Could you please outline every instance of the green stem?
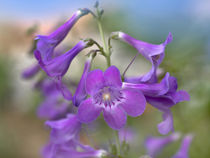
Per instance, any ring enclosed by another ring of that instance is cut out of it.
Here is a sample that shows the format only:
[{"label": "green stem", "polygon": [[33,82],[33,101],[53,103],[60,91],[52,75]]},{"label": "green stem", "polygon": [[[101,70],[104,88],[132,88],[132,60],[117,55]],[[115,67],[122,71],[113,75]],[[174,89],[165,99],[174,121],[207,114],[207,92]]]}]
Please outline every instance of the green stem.
[{"label": "green stem", "polygon": [[117,152],[118,156],[122,155],[121,154],[121,147],[119,138],[118,131],[115,131],[116,140]]},{"label": "green stem", "polygon": [[102,39],[105,51],[106,61],[107,59],[107,65],[108,67],[111,66],[111,62],[110,55],[111,55],[106,43],[104,33],[100,19],[97,19],[97,22],[100,34],[101,38]]}]

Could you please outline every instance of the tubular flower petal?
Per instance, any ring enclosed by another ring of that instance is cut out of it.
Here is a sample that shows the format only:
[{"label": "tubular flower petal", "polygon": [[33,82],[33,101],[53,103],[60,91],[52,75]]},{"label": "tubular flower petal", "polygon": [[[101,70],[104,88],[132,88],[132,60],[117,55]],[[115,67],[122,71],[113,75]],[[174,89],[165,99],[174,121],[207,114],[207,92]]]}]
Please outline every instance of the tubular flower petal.
[{"label": "tubular flower petal", "polygon": [[86,83],[86,91],[91,97],[83,101],[80,105],[78,109],[78,117],[80,121],[84,123],[88,123],[96,119],[100,114],[100,112],[103,112],[104,118],[108,125],[113,129],[117,130],[123,127],[126,123],[126,114],[135,117],[140,115],[145,111],[146,101],[144,96],[141,92],[134,89],[128,88],[123,88],[120,73],[118,69],[114,66],[110,66],[104,73],[100,70],[94,70],[90,72],[87,76]]},{"label": "tubular flower petal", "polygon": [[142,55],[148,60],[149,60],[152,65],[152,67],[150,71],[146,74],[142,76],[138,77],[129,78],[125,78],[126,83],[127,82],[136,83],[148,82],[146,83],[153,83],[157,82],[157,77],[156,72],[158,67],[161,63],[165,55],[165,49],[166,45],[172,41],[172,36],[170,32],[164,43],[158,45],[149,43],[142,41],[136,39],[122,32],[114,32],[112,36],[123,41],[129,44],[135,48],[136,48],[138,52]]},{"label": "tubular flower petal", "polygon": [[179,150],[172,158],[188,158],[189,157],[188,154],[189,149],[191,142],[193,138],[193,135],[189,134],[187,135],[183,138],[181,146]]},{"label": "tubular flower petal", "polygon": [[35,56],[40,63],[44,63],[47,61],[51,60],[54,50],[55,47],[63,40],[74,25],[78,20],[81,17],[89,13],[89,10],[87,9],[81,9],[77,11],[76,11],[70,19],[65,23],[49,35],[48,36],[38,35],[36,39],[37,40],[37,44],[36,49],[34,53]]},{"label": "tubular flower petal", "polygon": [[144,144],[147,150],[147,154],[151,156],[153,158],[155,158],[163,149],[165,147],[171,143],[179,139],[180,138],[180,134],[178,133],[174,133],[166,137],[153,137],[151,136],[146,139]]},{"label": "tubular flower petal", "polygon": [[85,87],[85,83],[87,76],[87,75],[90,70],[91,62],[88,58],[88,60],[85,64],[82,76],[78,85],[72,101],[74,102],[72,103],[76,106],[80,106],[79,105],[82,101],[86,99],[87,95]]}]

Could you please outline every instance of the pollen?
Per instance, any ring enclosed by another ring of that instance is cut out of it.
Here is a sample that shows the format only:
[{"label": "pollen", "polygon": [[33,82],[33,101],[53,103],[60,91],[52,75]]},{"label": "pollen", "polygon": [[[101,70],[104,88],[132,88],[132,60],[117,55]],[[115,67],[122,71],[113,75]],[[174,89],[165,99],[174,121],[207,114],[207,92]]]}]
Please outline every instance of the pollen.
[{"label": "pollen", "polygon": [[104,93],[103,96],[103,100],[106,101],[111,99],[110,93]]}]

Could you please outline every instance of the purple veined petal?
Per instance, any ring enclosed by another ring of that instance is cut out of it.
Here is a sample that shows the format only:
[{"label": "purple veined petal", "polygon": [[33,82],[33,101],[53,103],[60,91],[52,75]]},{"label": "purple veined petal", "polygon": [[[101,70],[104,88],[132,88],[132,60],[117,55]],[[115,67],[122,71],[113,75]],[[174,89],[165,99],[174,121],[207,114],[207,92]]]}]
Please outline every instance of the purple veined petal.
[{"label": "purple veined petal", "polygon": [[52,130],[50,136],[50,140],[55,143],[63,143],[76,138],[79,133],[79,132],[81,128],[81,124],[78,119],[77,116],[78,115],[69,114],[71,115],[67,115],[67,117],[63,119],[55,121],[46,121],[46,125],[50,127]]},{"label": "purple veined petal", "polygon": [[73,16],[65,23],[49,35],[48,36],[38,35],[36,39],[37,41],[37,47],[35,52],[34,53],[35,56],[39,62],[41,62],[40,61],[44,63],[49,60],[51,60],[53,53],[55,47],[63,40],[74,25],[80,17],[89,13],[89,10],[85,9],[81,9],[79,10],[73,14]]},{"label": "purple veined petal", "polygon": [[147,151],[147,154],[151,156],[153,158],[154,158],[168,145],[172,143],[180,138],[180,134],[178,133],[174,133],[170,135],[165,137],[154,137],[150,136],[145,140],[144,145]]},{"label": "purple veined petal", "polygon": [[173,117],[171,111],[169,110],[165,110],[163,113],[162,118],[163,116],[163,121],[160,123],[159,123],[157,127],[158,127],[158,131],[162,134],[165,135],[169,133],[170,131],[174,131],[173,121]]},{"label": "purple veined petal", "polygon": [[83,41],[81,41],[77,43],[72,49],[67,52],[66,53],[54,58],[51,60],[44,63],[40,63],[41,68],[46,72],[48,76],[53,77],[64,76],[67,71],[71,63],[71,62],[77,54],[81,51],[86,47],[87,43]]},{"label": "purple veined petal", "polygon": [[186,91],[182,90],[178,91],[174,93],[170,93],[169,95],[173,98],[176,103],[178,103],[184,101],[189,101],[190,100],[190,96]]},{"label": "purple veined petal", "polygon": [[152,67],[150,71],[146,74],[142,76],[138,77],[126,78],[126,82],[138,83],[145,82],[149,83],[153,83],[157,81],[156,71],[158,67],[162,61],[165,55],[164,50],[165,52],[165,46],[172,41],[172,36],[170,32],[164,43],[158,45],[149,43],[142,41],[136,39],[122,32],[117,32],[113,34],[118,37],[117,38],[129,44],[138,50],[138,52],[144,56],[152,65]]},{"label": "purple veined petal", "polygon": [[101,70],[94,70],[90,72],[89,72],[87,76],[85,86],[86,84],[86,91],[89,95],[93,95],[97,90],[103,87],[104,87],[105,82],[104,79],[103,71]]},{"label": "purple veined petal", "polygon": [[105,83],[107,86],[111,86],[119,88],[122,86],[122,82],[120,72],[117,67],[113,66],[110,66],[104,73],[104,77]]},{"label": "purple veined petal", "polygon": [[189,134],[187,135],[183,138],[181,146],[179,150],[172,158],[189,158],[188,154],[190,145],[192,141],[193,137],[193,135],[191,134]]},{"label": "purple veined petal", "polygon": [[93,104],[92,100],[93,99],[89,98],[88,99],[82,102],[81,103],[78,109],[78,115],[77,113],[79,120],[83,123],[89,123],[97,119],[97,118],[100,114],[102,110],[102,107],[100,107],[97,105]]},{"label": "purple veined petal", "polygon": [[169,73],[166,73],[165,77],[164,77],[160,83],[139,83],[139,84],[123,82],[123,88],[132,88],[138,90],[140,90],[144,95],[149,96],[158,96],[166,94],[169,90],[170,87],[169,82]]},{"label": "purple veined petal", "polygon": [[40,66],[37,64],[34,65],[23,71],[22,76],[23,78],[28,79],[29,79],[35,76],[40,70]]},{"label": "purple veined petal", "polygon": [[123,89],[122,92],[124,98],[122,102],[118,104],[120,105],[118,106],[120,106],[124,109],[127,114],[133,117],[138,117],[136,116],[142,115],[146,107],[146,100],[144,96],[141,92],[134,89]]},{"label": "purple veined petal", "polygon": [[85,84],[88,73],[90,71],[91,61],[88,59],[85,64],[82,76],[80,80],[75,93],[72,102],[73,100],[73,104],[76,106],[80,106],[79,105],[82,101],[86,99],[87,95],[86,89],[85,88]]},{"label": "purple veined petal", "polygon": [[72,98],[72,93],[71,92],[65,84],[63,84],[62,79],[63,78],[59,77],[54,79],[56,83],[57,89],[62,93],[63,97],[67,100],[72,100],[73,96]]},{"label": "purple veined petal", "polygon": [[115,130],[118,130],[125,126],[127,118],[125,111],[119,106],[116,105],[116,107],[113,107],[109,108],[111,107],[104,108],[103,112],[104,118],[104,119],[111,128]]}]

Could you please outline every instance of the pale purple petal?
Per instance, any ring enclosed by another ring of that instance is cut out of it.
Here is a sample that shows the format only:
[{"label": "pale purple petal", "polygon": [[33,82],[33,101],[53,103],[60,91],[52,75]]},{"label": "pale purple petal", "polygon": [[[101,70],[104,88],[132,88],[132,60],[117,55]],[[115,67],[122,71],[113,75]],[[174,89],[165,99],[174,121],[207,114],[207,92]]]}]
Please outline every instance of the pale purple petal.
[{"label": "pale purple petal", "polygon": [[71,92],[65,84],[63,84],[62,79],[61,77],[57,77],[59,78],[55,78],[56,85],[58,90],[62,93],[63,97],[67,100],[72,100],[73,96],[72,98],[72,93]]},{"label": "pale purple petal", "polygon": [[112,128],[116,130],[118,130],[125,126],[127,118],[125,111],[119,106],[115,106],[117,107],[111,107],[111,108],[109,107],[105,108],[103,112],[104,118],[108,125]]},{"label": "pale purple petal", "polygon": [[115,66],[112,66],[108,68],[104,73],[104,78],[106,86],[110,86],[120,88],[122,86],[122,82],[120,72]]},{"label": "pale purple petal", "polygon": [[78,85],[72,101],[74,102],[72,103],[76,106],[80,106],[79,105],[82,101],[86,99],[87,95],[86,89],[85,88],[85,84],[88,73],[90,71],[90,67],[91,63],[89,59],[88,61],[86,61],[84,68],[84,70],[82,76]]},{"label": "pale purple petal", "polygon": [[193,137],[194,136],[190,134],[188,135],[187,135],[183,138],[181,146],[179,150],[172,158],[189,158],[188,154],[190,145],[192,141]]},{"label": "pale purple petal", "polygon": [[82,102],[81,103],[78,109],[78,115],[77,113],[79,120],[83,123],[89,123],[95,120],[100,114],[102,110],[102,107],[99,107],[99,106],[92,103],[92,99],[90,98]]},{"label": "pale purple petal", "polygon": [[89,72],[86,79],[86,92],[91,95],[92,95],[98,90],[104,86],[104,82],[105,82],[104,80],[103,71],[99,70],[94,70],[90,72]]},{"label": "pale purple petal", "polygon": [[123,128],[121,129],[120,129],[118,133],[120,142],[126,141],[128,143],[132,143],[134,141],[136,134],[134,130],[130,128]]},{"label": "pale purple petal", "polygon": [[158,130],[161,134],[165,135],[169,133],[170,131],[174,131],[173,122],[173,118],[172,114],[170,110],[166,110],[165,112],[164,110],[162,117],[163,117],[163,121],[162,122],[158,124]]},{"label": "pale purple petal", "polygon": [[124,109],[127,114],[133,117],[139,116],[139,115],[143,114],[144,111],[146,106],[146,100],[144,96],[141,91],[138,91],[134,89],[123,89],[122,92],[124,98],[120,104],[118,105],[120,106]]},{"label": "pale purple petal", "polygon": [[165,77],[164,77],[160,83],[139,83],[139,84],[123,82],[123,87],[126,88],[133,88],[137,90],[140,90],[144,95],[149,96],[158,96],[166,94],[169,90],[170,87],[169,82],[169,73],[166,73]]},{"label": "pale purple petal", "polygon": [[180,138],[180,134],[178,133],[174,133],[170,135],[165,137],[153,137],[151,136],[146,139],[144,144],[147,151],[147,154],[151,156],[153,158],[155,158],[166,146],[175,141],[179,139]]}]

